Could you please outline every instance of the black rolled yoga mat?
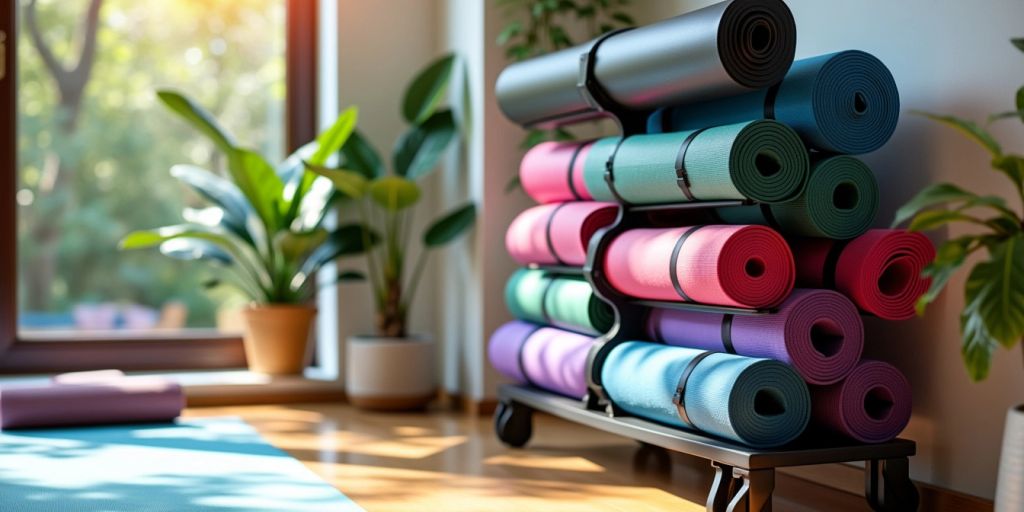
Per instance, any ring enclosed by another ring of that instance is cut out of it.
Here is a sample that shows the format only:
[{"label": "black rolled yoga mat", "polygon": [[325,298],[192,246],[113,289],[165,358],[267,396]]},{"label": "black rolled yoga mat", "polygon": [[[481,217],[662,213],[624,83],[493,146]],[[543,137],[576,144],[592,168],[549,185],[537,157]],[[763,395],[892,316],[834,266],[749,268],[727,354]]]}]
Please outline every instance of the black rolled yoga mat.
[{"label": "black rolled yoga mat", "polygon": [[768,225],[787,235],[847,239],[859,236],[869,229],[877,213],[879,198],[878,184],[872,171],[861,161],[854,157],[843,155],[821,159],[813,164],[807,184],[802,194],[790,201],[780,203],[720,208],[715,210],[716,222],[732,224],[757,224]]},{"label": "black rolled yoga mat", "polygon": [[772,85],[783,78],[792,63],[796,40],[796,28],[790,9],[780,0],[731,0],[649,25],[618,33],[577,46],[510,65],[499,76],[495,88],[500,107],[509,119],[522,125],[556,125],[594,118],[599,113],[584,97],[577,86],[581,67],[581,57],[596,45],[593,72],[597,84],[610,99],[626,108],[644,111],[668,105],[685,104],[745,93]]},{"label": "black rolled yoga mat", "polygon": [[747,94],[694,105],[683,105],[656,111],[648,120],[648,132],[676,131],[764,118],[778,120],[794,128],[810,147],[832,153],[860,154],[876,150],[886,143],[896,128],[900,109],[898,88],[888,68],[876,57],[860,50],[849,50],[796,61],[779,86]]},{"label": "black rolled yoga mat", "polygon": [[545,324],[594,336],[603,334],[609,330],[614,322],[614,313],[610,305],[594,295],[591,285],[580,277],[562,276],[535,269],[519,269],[510,278],[506,286],[505,295],[507,307],[516,318],[540,324]]}]

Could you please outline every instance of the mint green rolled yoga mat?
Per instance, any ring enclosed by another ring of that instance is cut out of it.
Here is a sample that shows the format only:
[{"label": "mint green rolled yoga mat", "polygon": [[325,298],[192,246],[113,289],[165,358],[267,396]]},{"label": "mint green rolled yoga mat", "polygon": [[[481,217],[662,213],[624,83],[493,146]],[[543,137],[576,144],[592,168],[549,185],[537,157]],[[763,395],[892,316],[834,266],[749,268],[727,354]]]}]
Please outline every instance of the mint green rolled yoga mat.
[{"label": "mint green rolled yoga mat", "polygon": [[603,334],[610,329],[614,321],[614,314],[610,305],[594,295],[591,285],[584,279],[572,276],[563,276],[536,269],[519,269],[510,277],[505,290],[506,305],[515,318],[541,324],[546,324],[581,333],[595,336]]},{"label": "mint green rolled yoga mat", "polygon": [[732,224],[755,224],[768,225],[787,235],[849,239],[859,236],[869,229],[876,216],[879,200],[878,184],[872,171],[861,161],[854,157],[842,155],[817,160],[812,166],[807,185],[802,194],[790,201],[768,205],[759,205],[719,208],[714,211],[721,222]]},{"label": "mint green rolled yoga mat", "polygon": [[[629,136],[620,143],[616,137],[597,140],[587,154],[584,163],[584,182],[591,197],[598,201],[621,201],[634,204],[652,204],[694,201],[748,199],[771,204],[793,199],[803,190],[809,169],[808,154],[798,135],[784,124],[766,119],[690,131]],[[613,154],[613,191],[606,179],[606,163]]]}]

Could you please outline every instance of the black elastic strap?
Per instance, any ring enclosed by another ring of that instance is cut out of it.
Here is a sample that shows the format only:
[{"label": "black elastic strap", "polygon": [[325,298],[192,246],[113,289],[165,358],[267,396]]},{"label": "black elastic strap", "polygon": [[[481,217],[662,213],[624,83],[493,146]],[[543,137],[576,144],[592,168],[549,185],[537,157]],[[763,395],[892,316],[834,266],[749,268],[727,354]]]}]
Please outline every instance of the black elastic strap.
[{"label": "black elastic strap", "polygon": [[838,261],[843,251],[848,244],[850,240],[840,240],[833,243],[827,254],[823,265],[822,278],[822,287],[828,289],[835,289],[835,280]]},{"label": "black elastic strap", "polygon": [[683,371],[679,379],[673,398],[673,402],[676,406],[679,417],[685,424],[693,428],[697,428],[688,416],[685,405],[685,393],[688,381],[696,367],[707,357],[714,353],[709,351],[703,352],[694,357],[688,364]]},{"label": "black elastic strap", "polygon": [[695,138],[707,128],[701,128],[690,133],[684,140],[678,152],[675,164],[676,178],[677,186],[681,189],[688,201],[697,201],[692,193],[691,188],[691,183],[685,165],[685,159],[688,149]]},{"label": "black elastic strap", "polygon": [[685,242],[694,232],[703,227],[703,225],[689,227],[680,237],[675,245],[671,254],[669,269],[671,282],[677,294],[686,302],[693,302],[693,300],[686,294],[682,288],[678,278],[677,265],[682,246]]},{"label": "black elastic strap", "polygon": [[775,104],[780,85],[779,83],[767,88],[764,104],[764,119],[775,120]]},{"label": "black elastic strap", "polygon": [[617,34],[631,30],[636,27],[625,27],[607,32],[597,37],[587,51],[581,54],[576,87],[579,94],[591,109],[598,111],[617,111],[619,106],[603,88],[598,82],[594,74],[594,66],[596,61],[598,48],[608,39]]},{"label": "black elastic strap", "polygon": [[549,293],[554,284],[555,279],[549,274],[545,274],[546,283],[541,294],[541,314],[545,324],[554,325],[546,304]]},{"label": "black elastic strap", "polygon": [[759,203],[759,207],[762,214],[768,226],[776,230],[780,230],[781,228],[776,217],[775,216],[770,204],[766,203]]},{"label": "black elastic strap", "polygon": [[581,143],[576,146],[570,159],[568,171],[568,186],[571,193],[575,200],[580,201],[584,199],[577,191],[574,181],[574,175],[573,175],[576,162],[583,148],[588,143]]},{"label": "black elastic strap", "polygon": [[730,354],[737,354],[732,340],[732,327],[734,316],[733,314],[724,314],[721,326],[721,337],[723,346],[725,351]]},{"label": "black elastic strap", "polygon": [[614,171],[614,161],[617,154],[626,137],[622,137],[617,142],[612,152],[605,163],[605,168],[604,179],[609,189],[616,201],[622,204],[630,204],[618,192],[615,186]]},{"label": "black elastic strap", "polygon": [[526,371],[523,359],[523,350],[527,341],[544,326],[535,326],[532,330],[524,336],[523,341],[517,353],[517,363],[520,373],[528,385],[535,387],[539,387],[531,379]]},{"label": "black elastic strap", "polygon": [[556,261],[558,265],[565,265],[565,263],[556,252],[553,242],[552,233],[551,235],[553,221],[559,210],[568,203],[561,203],[556,206],[546,221],[545,234],[546,243],[549,251]]}]

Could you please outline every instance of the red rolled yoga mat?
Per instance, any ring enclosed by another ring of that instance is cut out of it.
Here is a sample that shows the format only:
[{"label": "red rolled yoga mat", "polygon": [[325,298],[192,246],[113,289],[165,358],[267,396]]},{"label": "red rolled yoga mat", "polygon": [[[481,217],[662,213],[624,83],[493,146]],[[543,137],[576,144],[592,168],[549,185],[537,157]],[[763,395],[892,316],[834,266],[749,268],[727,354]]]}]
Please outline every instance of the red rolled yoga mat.
[{"label": "red rolled yoga mat", "polygon": [[588,243],[597,230],[612,223],[618,214],[618,205],[612,203],[596,202],[568,202],[536,206],[522,212],[513,220],[506,234],[506,249],[514,260],[524,265],[530,264],[582,266],[586,261]]},{"label": "red rolled yoga mat", "polygon": [[536,145],[527,152],[521,162],[519,174],[521,184],[525,192],[536,201],[543,204],[569,201],[592,200],[584,179],[584,162],[594,141],[580,142],[553,142],[549,141]]},{"label": "red rolled yoga mat", "polygon": [[595,338],[570,332],[520,321],[512,321],[498,328],[491,336],[488,347],[489,358],[493,367],[506,377],[521,383],[525,383],[574,398],[582,397],[586,392],[585,368],[588,353]]},{"label": "red rolled yoga mat", "polygon": [[848,296],[861,310],[888,320],[904,320],[914,316],[916,300],[930,287],[930,279],[921,277],[921,271],[935,258],[935,248],[922,233],[891,229],[874,229],[847,242],[821,238],[802,238],[789,240],[797,265],[797,284],[801,287],[834,289]]},{"label": "red rolled yoga mat", "polygon": [[793,257],[784,239],[770,228],[759,226],[703,225],[677,228],[637,229],[624,232],[610,243],[603,267],[610,284],[624,294],[639,298],[668,301],[681,301],[748,308],[772,307],[781,303],[793,289],[795,272]]},{"label": "red rolled yoga mat", "polygon": [[911,416],[912,394],[908,380],[898,369],[884,362],[863,359],[844,381],[827,386],[810,386],[812,402],[812,422],[823,429],[846,436],[865,443],[881,443],[895,438],[907,425]]},{"label": "red rolled yoga mat", "polygon": [[764,315],[735,315],[656,308],[651,309],[646,322],[646,331],[651,339],[671,345],[756,357],[770,358],[790,364],[808,383],[822,385],[831,384],[841,380],[857,365],[863,351],[863,325],[857,309],[848,299],[838,292],[827,290],[797,289],[783,302],[776,314]]}]

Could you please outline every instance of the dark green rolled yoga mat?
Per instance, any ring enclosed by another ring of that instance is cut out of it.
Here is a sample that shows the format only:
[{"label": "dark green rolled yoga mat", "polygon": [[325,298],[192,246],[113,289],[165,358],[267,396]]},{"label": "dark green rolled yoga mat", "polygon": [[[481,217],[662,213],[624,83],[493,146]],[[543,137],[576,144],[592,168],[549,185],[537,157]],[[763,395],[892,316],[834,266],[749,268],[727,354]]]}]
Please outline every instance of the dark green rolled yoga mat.
[{"label": "dark green rolled yoga mat", "polygon": [[510,277],[505,290],[507,308],[516,318],[541,324],[546,324],[589,335],[602,335],[610,329],[614,321],[614,313],[609,305],[594,295],[590,284],[582,278],[570,276],[559,276],[542,270],[528,269],[520,269]]},{"label": "dark green rolled yoga mat", "polygon": [[[794,199],[803,190],[809,169],[808,154],[798,135],[790,128],[781,123],[767,120],[758,120],[692,131],[629,136],[623,141],[616,152],[619,138],[607,138],[596,141],[586,156],[583,173],[587,190],[596,201],[622,201],[634,204],[652,204],[715,200],[750,199],[769,204]],[[613,154],[613,171],[614,193],[606,179],[606,164]]]},{"label": "dark green rolled yoga mat", "polygon": [[857,158],[843,155],[825,158],[814,163],[805,189],[801,195],[791,201],[767,205],[757,205],[720,208],[715,211],[721,222],[732,224],[757,224],[768,225],[787,235],[822,237],[837,239],[849,239],[859,236],[869,229],[877,213],[879,198],[878,184],[871,169]]},{"label": "dark green rolled yoga mat", "polygon": [[697,104],[660,109],[649,117],[648,132],[673,131],[698,128],[752,119],[776,119],[794,128],[810,147],[832,153],[861,154],[876,150],[886,143],[895,130],[900,110],[899,93],[894,79],[888,68],[876,57],[860,50],[849,50],[795,61],[780,85],[743,95]]}]

